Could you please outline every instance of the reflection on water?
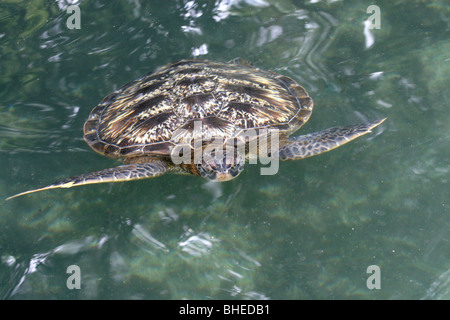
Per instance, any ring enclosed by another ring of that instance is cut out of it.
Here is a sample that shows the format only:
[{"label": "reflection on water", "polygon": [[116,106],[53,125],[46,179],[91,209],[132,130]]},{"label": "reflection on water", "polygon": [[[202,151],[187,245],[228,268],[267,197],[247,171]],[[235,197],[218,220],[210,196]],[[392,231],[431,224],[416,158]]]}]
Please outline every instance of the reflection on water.
[{"label": "reflection on water", "polygon": [[[324,155],[297,162],[281,163],[277,176],[260,176],[258,167],[250,164],[237,180],[221,184],[207,182],[195,177],[167,175],[153,180],[90,186],[42,193],[0,203],[0,297],[15,299],[34,298],[251,299],[396,298],[409,299],[449,299],[448,195],[450,117],[447,111],[449,63],[449,7],[442,1],[380,5],[382,17],[380,30],[372,30],[370,47],[364,23],[370,2],[316,1],[301,3],[294,1],[164,1],[156,5],[146,1],[78,1],[82,15],[81,30],[66,29],[68,1],[37,1],[0,4],[0,54],[2,58],[0,82],[0,164],[1,168],[0,193],[3,197],[65,177],[117,165],[115,161],[95,155],[83,141],[82,126],[92,108],[112,90],[169,62],[194,57],[225,61],[240,57],[258,66],[292,77],[304,86],[315,100],[315,111],[302,133],[388,116],[388,120],[370,135]],[[382,273],[380,290],[368,290],[366,284],[368,265],[378,265]],[[80,266],[82,290],[67,290],[67,266]]]}]

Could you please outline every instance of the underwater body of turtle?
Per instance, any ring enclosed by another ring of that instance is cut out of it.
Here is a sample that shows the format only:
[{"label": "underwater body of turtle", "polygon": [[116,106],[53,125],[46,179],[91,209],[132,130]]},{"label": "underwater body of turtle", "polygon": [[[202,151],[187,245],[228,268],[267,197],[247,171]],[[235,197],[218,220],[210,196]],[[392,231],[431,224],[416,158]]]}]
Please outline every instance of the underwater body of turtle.
[{"label": "underwater body of turtle", "polygon": [[[300,136],[288,137],[308,121],[313,109],[313,101],[304,88],[288,77],[256,68],[244,62],[233,61],[225,63],[202,60],[183,60],[176,63],[165,66],[124,86],[107,96],[92,111],[84,126],[84,139],[94,151],[107,156],[123,160],[123,165],[65,179],[45,187],[20,193],[7,199],[39,191],[56,188],[67,188],[80,185],[141,179],[159,176],[167,172],[191,174],[212,180],[225,181],[235,178],[243,170],[245,161],[256,155],[258,148],[248,148],[251,141],[276,132],[277,144],[267,144],[267,153],[281,160],[297,160],[316,155],[336,148],[366,133],[383,122],[385,119],[344,127],[336,127]],[[197,150],[202,153],[215,142],[216,146],[232,146],[231,155],[228,148],[211,148],[214,156],[194,158]],[[187,150],[192,151],[187,159],[192,161],[173,161],[181,150],[185,156]]]}]

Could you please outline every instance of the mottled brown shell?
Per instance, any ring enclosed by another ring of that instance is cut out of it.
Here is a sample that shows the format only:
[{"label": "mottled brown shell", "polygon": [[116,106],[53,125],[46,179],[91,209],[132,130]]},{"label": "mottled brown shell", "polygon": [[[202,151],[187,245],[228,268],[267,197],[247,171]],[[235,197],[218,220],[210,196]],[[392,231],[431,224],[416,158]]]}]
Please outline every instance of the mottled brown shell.
[{"label": "mottled brown shell", "polygon": [[[217,137],[232,139],[249,129],[268,128],[275,128],[288,135],[300,128],[310,117],[314,103],[303,87],[290,78],[256,68],[247,64],[233,62],[223,63],[200,60],[185,60],[166,66],[126,85],[107,96],[98,106],[94,108],[84,126],[84,139],[95,151],[113,157],[133,157],[145,155],[169,155],[173,146],[179,144],[183,139],[197,137],[206,140]],[[201,132],[194,130],[194,121],[201,121]]]}]

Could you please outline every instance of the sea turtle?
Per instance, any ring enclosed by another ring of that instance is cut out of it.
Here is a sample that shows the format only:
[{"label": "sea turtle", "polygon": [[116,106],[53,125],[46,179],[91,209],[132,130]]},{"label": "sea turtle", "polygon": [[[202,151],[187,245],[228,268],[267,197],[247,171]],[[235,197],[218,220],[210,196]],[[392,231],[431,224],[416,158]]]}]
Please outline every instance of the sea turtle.
[{"label": "sea turtle", "polygon": [[[276,149],[267,142],[268,155],[281,160],[298,160],[331,150],[369,132],[386,119],[344,127],[336,127],[313,133],[294,137],[288,137],[307,122],[313,110],[313,101],[304,88],[288,77],[254,67],[246,62],[235,60],[225,63],[202,60],[183,60],[159,69],[123,86],[106,97],[92,111],[84,126],[84,139],[94,151],[107,156],[123,160],[123,165],[65,179],[45,187],[20,193],[8,199],[34,192],[56,188],[68,188],[80,185],[141,179],[159,176],[167,172],[186,173],[204,177],[211,180],[225,181],[235,178],[242,170],[246,159],[255,155],[256,151],[249,148],[250,141],[261,138],[263,130],[267,137],[277,132],[278,145]],[[233,146],[230,148],[218,148],[207,157],[194,157],[195,151],[205,151],[214,141],[219,141],[221,146]],[[174,155],[179,155],[182,149],[184,156],[187,149],[193,152],[186,158],[193,161],[174,161]],[[236,147],[244,144],[244,149]]]}]

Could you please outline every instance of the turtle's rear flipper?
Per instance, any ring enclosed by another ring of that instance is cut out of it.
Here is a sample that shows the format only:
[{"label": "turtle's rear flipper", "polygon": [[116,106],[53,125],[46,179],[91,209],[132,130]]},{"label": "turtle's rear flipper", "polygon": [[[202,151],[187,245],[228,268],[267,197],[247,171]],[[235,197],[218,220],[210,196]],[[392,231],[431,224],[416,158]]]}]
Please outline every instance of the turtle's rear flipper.
[{"label": "turtle's rear flipper", "polygon": [[289,138],[288,143],[279,149],[279,156],[280,160],[297,160],[313,156],[336,148],[358,137],[370,132],[375,127],[382,123],[385,119],[368,122],[356,125],[344,127],[336,127],[313,133]]},{"label": "turtle's rear flipper", "polygon": [[24,192],[14,195],[6,199],[7,200],[27,194],[50,189],[59,188],[68,188],[81,185],[101,183],[112,182],[116,182],[141,179],[159,176],[165,173],[167,169],[167,167],[165,163],[161,161],[153,161],[148,163],[136,164],[129,164],[94,172],[68,178],[45,187]]}]

